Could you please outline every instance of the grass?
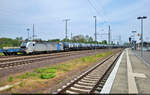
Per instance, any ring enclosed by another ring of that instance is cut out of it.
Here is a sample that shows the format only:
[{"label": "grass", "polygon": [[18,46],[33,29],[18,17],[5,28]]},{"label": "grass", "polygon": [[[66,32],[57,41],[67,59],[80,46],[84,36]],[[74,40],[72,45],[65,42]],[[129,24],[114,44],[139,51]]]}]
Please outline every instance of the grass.
[{"label": "grass", "polygon": [[32,77],[36,77],[38,75],[34,72],[27,72],[27,73],[17,76],[17,78],[24,79],[26,79]]},{"label": "grass", "polygon": [[43,79],[50,79],[56,77],[57,73],[62,72],[68,72],[76,67],[77,67],[88,64],[96,62],[97,60],[98,59],[102,57],[105,57],[111,54],[113,52],[105,52],[107,53],[103,53],[97,54],[95,57],[95,55],[84,57],[79,58],[74,60],[68,61],[61,64],[59,64],[49,67],[35,69],[33,72],[28,72],[24,74],[17,76],[17,78],[24,79],[32,78]]},{"label": "grass", "polygon": [[8,82],[13,82],[14,79],[11,75],[8,80]]},{"label": "grass", "polygon": [[56,72],[56,68],[39,68],[34,71],[37,73],[55,73]]},{"label": "grass", "polygon": [[[45,82],[50,80],[48,79],[54,79],[56,77],[60,76],[62,72],[65,76],[65,74],[72,71],[73,70],[77,70],[77,71],[81,69],[79,68],[90,66],[90,64],[94,64],[95,63],[100,59],[109,55],[113,53],[111,52],[107,52],[103,53],[100,53],[96,55],[89,56],[83,57],[76,59],[64,62],[61,63],[56,65],[42,68],[35,69],[33,72],[29,72],[19,75],[18,75],[15,77],[9,77],[8,81],[11,82],[15,80],[16,81],[20,81],[25,79],[25,81],[20,84],[18,88],[14,89],[18,91],[17,89],[20,88],[20,89],[23,88],[29,89],[39,87],[40,84],[40,86],[42,85],[43,87],[44,83]],[[58,80],[59,81],[61,82],[62,81]]]},{"label": "grass", "polygon": [[2,53],[0,53],[0,56],[4,56],[4,54]]}]

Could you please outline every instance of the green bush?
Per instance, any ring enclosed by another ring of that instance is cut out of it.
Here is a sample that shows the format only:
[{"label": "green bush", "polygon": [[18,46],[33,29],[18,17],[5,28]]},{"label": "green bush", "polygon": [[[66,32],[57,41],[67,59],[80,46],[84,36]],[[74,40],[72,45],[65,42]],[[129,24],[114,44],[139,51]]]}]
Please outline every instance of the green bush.
[{"label": "green bush", "polygon": [[13,80],[13,77],[11,75],[8,80],[10,82],[14,81]]},{"label": "green bush", "polygon": [[42,73],[40,77],[42,79],[47,79],[54,78],[56,75],[53,73]]},{"label": "green bush", "polygon": [[40,69],[36,69],[35,72],[40,73],[55,73],[56,71],[56,69],[54,68],[38,68]]},{"label": "green bush", "polygon": [[56,69],[52,69],[50,67],[49,69],[45,69],[44,72],[47,73],[55,73],[56,71]]}]

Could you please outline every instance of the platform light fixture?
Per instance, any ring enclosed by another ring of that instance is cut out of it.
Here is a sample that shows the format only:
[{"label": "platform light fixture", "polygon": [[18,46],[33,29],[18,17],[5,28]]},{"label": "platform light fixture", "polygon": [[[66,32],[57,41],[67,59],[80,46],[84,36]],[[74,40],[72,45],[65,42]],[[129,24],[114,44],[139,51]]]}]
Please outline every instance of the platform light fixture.
[{"label": "platform light fixture", "polygon": [[143,19],[146,19],[148,17],[144,16],[140,16],[136,18],[140,20],[141,20],[141,57],[143,57]]}]

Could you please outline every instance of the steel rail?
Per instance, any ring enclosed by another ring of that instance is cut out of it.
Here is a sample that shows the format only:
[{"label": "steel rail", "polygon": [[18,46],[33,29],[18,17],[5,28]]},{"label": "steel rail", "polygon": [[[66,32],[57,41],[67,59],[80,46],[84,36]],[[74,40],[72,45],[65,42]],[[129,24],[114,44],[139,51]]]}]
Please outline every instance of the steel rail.
[{"label": "steel rail", "polygon": [[[58,89],[57,95],[58,94],[67,93],[65,92],[72,94],[79,94],[78,91],[84,93],[82,92],[87,93],[93,93],[98,86],[101,81],[103,80],[105,75],[107,75],[107,74],[110,70],[110,69],[114,64],[118,58],[120,56],[121,52],[118,53],[115,54],[116,59],[115,57],[115,59],[107,69],[102,76],[103,77],[98,78],[100,77],[94,77],[95,75],[96,74],[92,75],[91,73],[98,68],[104,63],[106,62],[113,57],[114,57],[114,55],[111,55],[106,58],[101,62],[97,64],[85,72],[83,73],[79,76],[73,80],[69,83],[67,83],[67,85],[62,87],[62,89]],[[81,83],[85,85],[86,85],[87,84],[92,86],[88,86],[78,85],[80,83],[81,85]],[[88,76],[90,75],[92,77],[91,80]],[[70,91],[71,87],[74,91],[70,92],[72,91]],[[84,80],[86,79],[90,79],[88,81]],[[95,82],[94,84],[92,83]],[[82,89],[77,89],[80,88]],[[84,83],[85,81],[85,84]]]}]

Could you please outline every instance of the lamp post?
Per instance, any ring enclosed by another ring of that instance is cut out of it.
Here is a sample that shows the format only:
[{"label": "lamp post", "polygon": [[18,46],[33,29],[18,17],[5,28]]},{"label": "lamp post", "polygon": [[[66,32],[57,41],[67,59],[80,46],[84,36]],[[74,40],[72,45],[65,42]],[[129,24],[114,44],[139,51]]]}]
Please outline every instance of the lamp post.
[{"label": "lamp post", "polygon": [[141,17],[137,17],[137,19],[141,20],[141,57],[143,57],[143,19],[146,19],[148,17],[144,16],[139,16]]}]

